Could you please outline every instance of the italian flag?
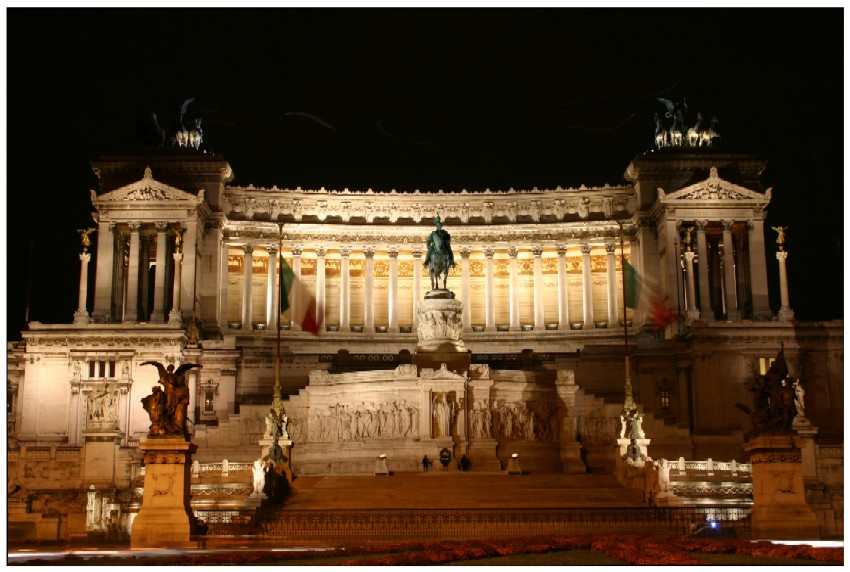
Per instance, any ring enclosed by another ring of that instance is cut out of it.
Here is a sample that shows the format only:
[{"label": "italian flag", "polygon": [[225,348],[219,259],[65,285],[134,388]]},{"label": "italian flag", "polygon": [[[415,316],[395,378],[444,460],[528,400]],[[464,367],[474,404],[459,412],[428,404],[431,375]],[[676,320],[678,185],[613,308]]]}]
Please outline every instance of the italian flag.
[{"label": "italian flag", "polygon": [[[322,324],[316,319],[316,299],[308,290],[303,282],[298,278],[281,255],[279,261],[280,302],[281,306],[281,313],[291,309],[292,322],[299,324],[302,329],[318,336]],[[293,302],[297,300],[297,305]]]},{"label": "italian flag", "polygon": [[653,330],[660,331],[676,321],[677,317],[669,302],[669,297],[663,295],[658,285],[652,282],[645,277],[640,275],[630,263],[623,260],[623,273],[625,296],[625,306],[628,308],[646,310],[648,323]]}]

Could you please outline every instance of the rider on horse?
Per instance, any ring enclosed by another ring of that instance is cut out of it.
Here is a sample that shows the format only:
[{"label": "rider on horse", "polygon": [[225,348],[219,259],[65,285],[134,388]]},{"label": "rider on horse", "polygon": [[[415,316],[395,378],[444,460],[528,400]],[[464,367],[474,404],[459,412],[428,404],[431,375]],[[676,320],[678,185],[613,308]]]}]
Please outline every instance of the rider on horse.
[{"label": "rider on horse", "polygon": [[449,269],[455,266],[454,257],[451,247],[450,236],[448,232],[442,228],[442,223],[438,213],[435,217],[434,222],[437,228],[431,232],[426,241],[427,254],[424,262],[424,266],[428,267],[431,279],[432,289],[436,290],[439,286],[439,276],[443,275],[443,289],[446,289],[446,285]]}]

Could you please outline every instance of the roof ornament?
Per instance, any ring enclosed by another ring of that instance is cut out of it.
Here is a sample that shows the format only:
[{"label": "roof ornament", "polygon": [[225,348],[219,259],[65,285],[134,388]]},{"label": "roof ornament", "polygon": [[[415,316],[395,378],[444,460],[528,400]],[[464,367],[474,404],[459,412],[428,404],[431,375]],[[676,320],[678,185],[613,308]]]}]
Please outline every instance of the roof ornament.
[{"label": "roof ornament", "polygon": [[706,148],[715,147],[720,143],[719,121],[716,115],[707,123],[701,112],[697,112],[691,127],[687,127],[688,122],[686,116],[688,112],[687,101],[683,98],[680,103],[664,98],[656,98],[663,106],[664,110],[660,116],[657,111],[654,116],[655,129],[654,140],[656,149],[677,148]]}]

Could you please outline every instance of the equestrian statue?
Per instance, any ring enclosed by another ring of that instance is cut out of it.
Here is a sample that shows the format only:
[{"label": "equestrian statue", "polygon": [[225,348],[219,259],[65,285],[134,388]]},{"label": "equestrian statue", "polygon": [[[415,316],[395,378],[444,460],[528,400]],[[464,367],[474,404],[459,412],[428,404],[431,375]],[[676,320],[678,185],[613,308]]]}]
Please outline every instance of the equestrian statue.
[{"label": "equestrian statue", "polygon": [[442,290],[446,290],[447,279],[450,268],[455,266],[454,258],[451,246],[450,234],[442,228],[442,223],[438,213],[434,219],[436,229],[432,231],[426,240],[427,253],[423,264],[429,269],[432,290],[439,290],[440,276],[442,276]]}]

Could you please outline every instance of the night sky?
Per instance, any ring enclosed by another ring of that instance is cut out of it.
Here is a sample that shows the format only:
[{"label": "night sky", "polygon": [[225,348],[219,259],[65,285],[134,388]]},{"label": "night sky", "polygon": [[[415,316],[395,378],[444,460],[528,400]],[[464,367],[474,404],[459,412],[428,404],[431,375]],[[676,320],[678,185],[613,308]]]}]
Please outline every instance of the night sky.
[{"label": "night sky", "polygon": [[[77,229],[91,224],[88,190],[98,184],[88,164],[94,153],[138,149],[150,140],[150,111],[169,124],[183,99],[197,97],[192,109],[204,117],[209,145],[231,162],[238,184],[389,189],[483,188],[619,183],[629,160],[651,146],[656,97],[685,98],[692,109],[718,115],[727,150],[751,152],[769,161],[763,185],[775,187],[767,222],[788,225],[791,302],[800,320],[833,319],[843,317],[843,149],[843,15],[841,9],[744,9],[350,10],[35,10],[9,9],[8,14],[8,243],[7,334],[17,340],[23,327],[28,275],[32,280],[30,320],[70,323],[76,304],[79,266]],[[778,307],[777,271],[772,249],[767,251],[772,305]]]}]

